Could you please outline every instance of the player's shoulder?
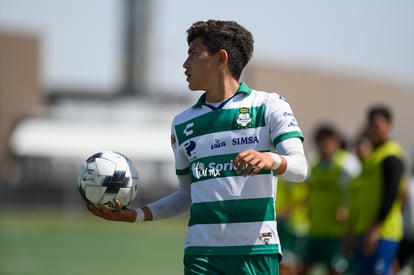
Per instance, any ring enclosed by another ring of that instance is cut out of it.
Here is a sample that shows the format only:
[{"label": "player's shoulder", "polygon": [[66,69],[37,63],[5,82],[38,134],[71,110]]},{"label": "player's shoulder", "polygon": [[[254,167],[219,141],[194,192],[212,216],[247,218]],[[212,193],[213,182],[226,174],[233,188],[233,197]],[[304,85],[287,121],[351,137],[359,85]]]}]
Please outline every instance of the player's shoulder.
[{"label": "player's shoulder", "polygon": [[192,107],[189,107],[181,111],[176,114],[175,115],[173,119],[173,123],[176,124],[180,123],[186,119],[187,121],[191,114],[191,111]]},{"label": "player's shoulder", "polygon": [[283,96],[276,91],[269,91],[257,90],[253,89],[250,95],[254,97],[262,100],[266,102],[273,101],[271,102],[283,104],[288,104],[288,100]]},{"label": "player's shoulder", "polygon": [[205,110],[196,104],[197,105],[195,105],[188,107],[175,115],[173,119],[173,124],[176,125],[193,119],[201,115],[205,112]]}]

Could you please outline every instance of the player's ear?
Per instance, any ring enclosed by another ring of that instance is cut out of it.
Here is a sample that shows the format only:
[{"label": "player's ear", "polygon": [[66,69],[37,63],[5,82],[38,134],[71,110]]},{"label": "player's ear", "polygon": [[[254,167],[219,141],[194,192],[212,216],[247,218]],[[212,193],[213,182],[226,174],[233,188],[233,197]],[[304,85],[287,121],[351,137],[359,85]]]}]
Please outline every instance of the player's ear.
[{"label": "player's ear", "polygon": [[228,54],[226,50],[222,49],[220,49],[217,54],[218,58],[217,62],[218,62],[219,66],[220,65],[224,64],[228,62]]}]

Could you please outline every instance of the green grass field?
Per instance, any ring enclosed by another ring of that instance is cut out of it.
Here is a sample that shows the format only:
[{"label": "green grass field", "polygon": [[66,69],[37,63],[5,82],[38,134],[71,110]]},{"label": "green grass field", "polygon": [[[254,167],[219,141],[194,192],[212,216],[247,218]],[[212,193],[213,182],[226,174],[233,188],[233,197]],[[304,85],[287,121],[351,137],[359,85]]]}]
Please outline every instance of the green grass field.
[{"label": "green grass field", "polygon": [[85,274],[90,275],[121,274],[125,275],[132,274],[183,274],[183,267],[182,260],[186,221],[185,217],[161,221],[136,224],[113,222],[102,220],[88,213],[68,213],[64,215],[56,212],[34,210],[30,212],[13,211],[7,211],[3,209],[0,213],[0,275],[48,275]]},{"label": "green grass field", "polygon": [[[38,209],[27,212],[3,209],[0,213],[0,275],[107,275],[120,274],[124,275],[135,274],[167,275],[183,274],[183,267],[182,260],[184,239],[187,221],[186,217],[172,219],[161,221],[136,224],[113,222],[102,220],[86,212],[71,212],[64,214],[62,212]],[[315,268],[312,275],[322,275],[326,273],[320,268]]]}]

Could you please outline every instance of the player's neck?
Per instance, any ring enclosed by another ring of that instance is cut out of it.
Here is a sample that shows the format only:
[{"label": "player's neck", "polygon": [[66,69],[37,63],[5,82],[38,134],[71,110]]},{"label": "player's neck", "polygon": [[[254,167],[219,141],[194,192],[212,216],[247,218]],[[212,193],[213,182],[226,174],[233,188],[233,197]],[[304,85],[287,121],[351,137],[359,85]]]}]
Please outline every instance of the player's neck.
[{"label": "player's neck", "polygon": [[232,78],[233,79],[229,79],[222,81],[218,82],[210,89],[206,91],[206,101],[211,103],[224,101],[225,100],[233,96],[236,92],[240,85],[238,81]]}]

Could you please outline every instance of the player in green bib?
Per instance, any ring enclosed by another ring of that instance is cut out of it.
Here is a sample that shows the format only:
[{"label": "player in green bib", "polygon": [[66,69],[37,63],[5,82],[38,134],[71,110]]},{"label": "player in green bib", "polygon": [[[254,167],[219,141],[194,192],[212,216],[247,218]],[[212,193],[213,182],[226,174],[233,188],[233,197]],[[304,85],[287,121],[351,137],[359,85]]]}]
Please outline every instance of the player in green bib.
[{"label": "player in green bib", "polygon": [[281,252],[276,220],[275,201],[277,178],[282,177],[288,181],[299,182],[305,179],[307,172],[307,163],[302,145],[303,135],[287,100],[278,94],[254,90],[245,83],[238,81],[245,66],[251,58],[253,50],[253,38],[250,32],[235,22],[231,21],[209,20],[196,22],[187,30],[188,56],[183,65],[190,91],[200,90],[204,92],[195,104],[174,117],[171,129],[171,143],[175,158],[175,167],[179,182],[178,191],[139,209],[123,209],[119,208],[112,212],[100,207],[89,206],[90,211],[100,217],[111,220],[138,221],[157,220],[174,216],[189,210],[190,214],[184,252],[184,274],[279,274],[278,265],[281,256]]},{"label": "player in green bib", "polygon": [[327,269],[329,274],[338,274],[343,273],[346,269],[348,264],[341,252],[341,246],[346,230],[347,215],[349,206],[350,184],[351,180],[359,174],[360,170],[360,163],[356,156],[341,148],[341,138],[333,127],[329,125],[323,125],[316,130],[314,139],[317,149],[317,154],[310,167],[309,177],[307,180],[309,187],[309,230],[305,247],[302,274],[309,274],[312,268],[317,264],[323,265]]},{"label": "player in green bib", "polygon": [[400,241],[403,235],[403,225],[401,209],[405,177],[403,161],[403,151],[399,144],[391,139],[392,119],[391,111],[386,106],[375,106],[370,109],[367,116],[368,126],[368,135],[373,145],[373,151],[364,160],[362,172],[355,183],[356,192],[353,199],[351,215],[352,220],[350,227],[353,234],[357,237],[355,249],[355,273],[360,274],[390,274],[394,258]]}]

